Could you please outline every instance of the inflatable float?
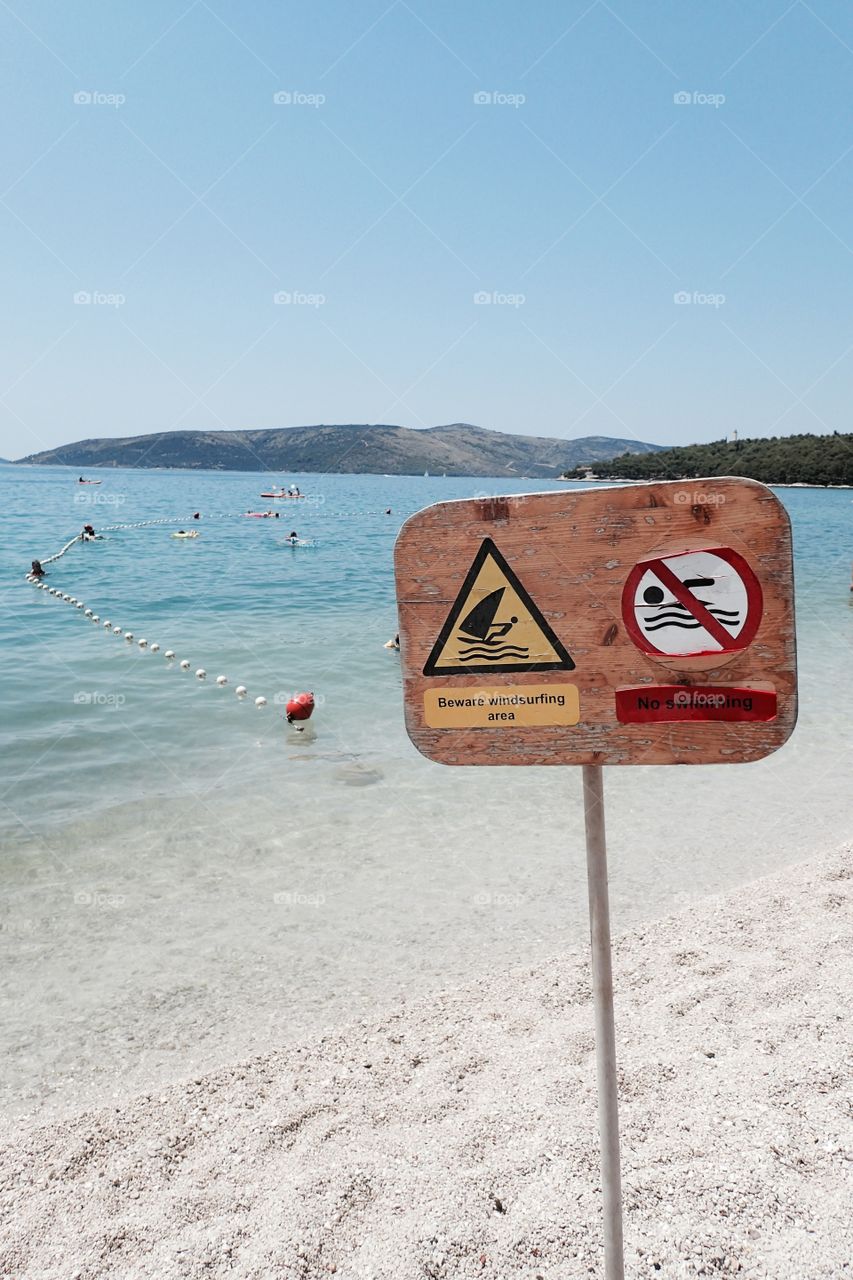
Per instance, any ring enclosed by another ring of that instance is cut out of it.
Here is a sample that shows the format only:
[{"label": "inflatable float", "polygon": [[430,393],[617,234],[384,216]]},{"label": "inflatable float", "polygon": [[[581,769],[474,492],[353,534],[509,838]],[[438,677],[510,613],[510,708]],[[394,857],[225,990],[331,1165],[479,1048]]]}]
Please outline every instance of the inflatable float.
[{"label": "inflatable float", "polygon": [[196,531],[181,531],[171,533],[171,537],[177,539],[193,539],[199,537],[199,533]]}]

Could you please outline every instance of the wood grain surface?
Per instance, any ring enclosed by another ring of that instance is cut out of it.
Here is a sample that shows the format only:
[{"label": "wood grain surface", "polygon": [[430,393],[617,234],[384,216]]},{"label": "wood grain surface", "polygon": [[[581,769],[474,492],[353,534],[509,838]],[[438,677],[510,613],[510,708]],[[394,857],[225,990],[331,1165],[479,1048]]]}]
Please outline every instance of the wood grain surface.
[{"label": "wood grain surface", "polygon": [[[395,562],[407,731],[416,746],[427,758],[451,765],[653,764],[732,763],[761,759],[784,744],[796,723],[797,699],[791,532],[786,510],[771,491],[759,483],[738,478],[719,478],[457,501],[437,504],[414,515],[403,527],[396,543]],[[669,657],[646,654],[629,635],[623,619],[622,597],[630,573],[641,560],[725,547],[743,559],[758,579],[763,599],[756,633],[746,648],[721,655]],[[574,670],[501,671],[498,663],[489,674],[424,675],[424,669],[485,539],[490,539],[574,662]],[[494,726],[437,728],[426,723],[424,693],[444,688],[459,696],[487,687],[491,690],[576,685],[580,712],[576,724],[499,723]],[[775,690],[777,702],[775,719],[739,722],[619,723],[615,691],[635,686]]]}]

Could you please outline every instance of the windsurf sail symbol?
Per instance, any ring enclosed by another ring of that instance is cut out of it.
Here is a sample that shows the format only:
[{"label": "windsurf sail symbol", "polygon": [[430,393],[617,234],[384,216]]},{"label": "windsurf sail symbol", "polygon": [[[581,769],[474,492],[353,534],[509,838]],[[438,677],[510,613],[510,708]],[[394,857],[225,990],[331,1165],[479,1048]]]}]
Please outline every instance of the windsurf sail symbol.
[{"label": "windsurf sail symbol", "polygon": [[523,659],[529,656],[529,647],[513,644],[505,639],[519,620],[514,613],[509,619],[499,623],[495,620],[507,589],[504,585],[491,592],[474,606],[459,626],[457,639],[460,660],[466,663],[485,658],[493,661],[509,657]]}]

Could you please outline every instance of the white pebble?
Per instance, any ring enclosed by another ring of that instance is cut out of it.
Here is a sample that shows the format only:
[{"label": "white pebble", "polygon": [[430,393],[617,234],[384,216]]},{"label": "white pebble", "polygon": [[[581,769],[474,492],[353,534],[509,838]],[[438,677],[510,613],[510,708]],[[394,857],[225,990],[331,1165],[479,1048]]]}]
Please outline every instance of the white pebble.
[{"label": "white pebble", "polygon": [[191,663],[187,660],[182,660],[180,663],[180,668],[183,670],[189,670]]},{"label": "white pebble", "polygon": [[206,669],[200,668],[196,670],[195,674],[198,679],[203,680],[206,678]]},{"label": "white pebble", "polygon": [[260,696],[255,699],[255,703],[256,707],[262,707],[267,705],[267,700],[264,696]]},{"label": "white pebble", "polygon": [[223,675],[216,676],[216,685],[223,686],[227,685],[228,681],[227,677]]},{"label": "white pebble", "polygon": [[236,695],[240,698],[246,697],[248,691],[245,686],[240,685],[235,688]]}]

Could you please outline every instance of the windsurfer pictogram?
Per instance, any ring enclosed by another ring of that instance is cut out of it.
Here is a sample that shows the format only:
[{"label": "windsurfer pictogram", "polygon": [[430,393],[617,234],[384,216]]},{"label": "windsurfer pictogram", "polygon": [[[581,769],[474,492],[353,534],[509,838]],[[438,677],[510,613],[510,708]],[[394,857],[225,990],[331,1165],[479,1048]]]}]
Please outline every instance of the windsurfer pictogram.
[{"label": "windsurfer pictogram", "polygon": [[424,674],[428,676],[574,669],[574,662],[538,607],[491,539],[485,539],[459,592],[424,668]]},{"label": "windsurfer pictogram", "polygon": [[529,647],[514,644],[506,637],[519,620],[515,614],[506,621],[499,623],[495,620],[507,588],[501,587],[490,593],[471,609],[458,628],[459,659],[467,664],[480,658],[492,661],[509,657],[523,659],[529,656]]}]

